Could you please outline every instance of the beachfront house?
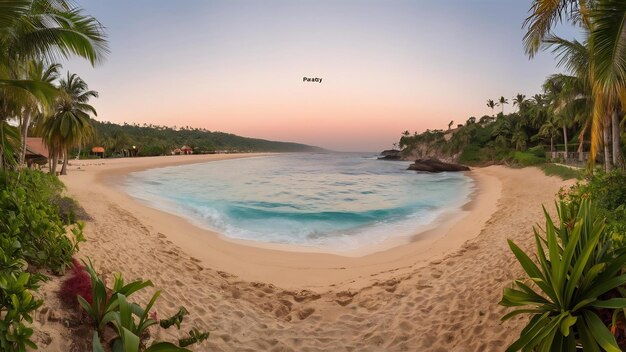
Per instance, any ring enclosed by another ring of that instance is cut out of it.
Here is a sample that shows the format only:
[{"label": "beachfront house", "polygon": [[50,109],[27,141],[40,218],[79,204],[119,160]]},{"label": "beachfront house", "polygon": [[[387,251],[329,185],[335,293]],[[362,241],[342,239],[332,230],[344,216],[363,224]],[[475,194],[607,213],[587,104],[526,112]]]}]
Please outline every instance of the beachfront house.
[{"label": "beachfront house", "polygon": [[26,146],[25,161],[29,168],[36,165],[40,168],[42,165],[46,165],[48,163],[49,153],[48,149],[42,138],[38,137],[28,137],[26,141]]}]

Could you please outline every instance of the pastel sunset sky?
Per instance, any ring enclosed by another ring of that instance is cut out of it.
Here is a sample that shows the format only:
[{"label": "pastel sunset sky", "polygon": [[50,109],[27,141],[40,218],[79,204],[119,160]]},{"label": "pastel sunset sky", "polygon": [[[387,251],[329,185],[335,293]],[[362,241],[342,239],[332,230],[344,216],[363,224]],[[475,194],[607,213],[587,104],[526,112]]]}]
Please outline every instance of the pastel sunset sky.
[{"label": "pastel sunset sky", "polygon": [[[252,137],[304,143],[342,151],[377,151],[391,147],[403,130],[420,132],[426,129],[446,128],[448,122],[462,123],[470,116],[492,114],[485,101],[505,95],[510,101],[516,93],[531,95],[538,92],[546,76],[555,72],[555,61],[548,52],[529,61],[523,52],[521,27],[531,0],[440,0],[436,1],[328,0],[210,0],[163,1],[159,0],[78,0],[79,5],[98,18],[108,30],[111,52],[106,61],[94,69],[84,62],[72,61],[64,66],[83,77],[101,97],[93,102],[99,113],[97,118],[104,121],[200,127]],[[303,76],[323,78],[322,83],[303,82]],[[576,31],[569,29],[566,36],[572,37]],[[506,105],[505,112],[514,108]]]}]

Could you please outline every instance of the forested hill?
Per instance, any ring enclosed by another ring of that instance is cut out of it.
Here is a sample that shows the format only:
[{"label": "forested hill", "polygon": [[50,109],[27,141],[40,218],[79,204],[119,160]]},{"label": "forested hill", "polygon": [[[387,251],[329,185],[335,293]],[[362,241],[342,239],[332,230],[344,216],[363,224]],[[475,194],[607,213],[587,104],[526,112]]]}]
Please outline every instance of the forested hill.
[{"label": "forested hill", "polygon": [[187,145],[193,149],[195,153],[210,153],[218,151],[243,152],[312,152],[325,151],[321,148],[297,143],[272,141],[260,139],[243,137],[232,134],[220,132],[212,132],[208,130],[188,127],[173,127],[149,125],[127,124],[122,125],[106,122],[92,121],[95,131],[93,146],[101,146],[105,148],[107,155],[118,153],[125,149],[129,149],[135,146],[139,151],[139,155],[145,156],[168,155],[175,149]]}]

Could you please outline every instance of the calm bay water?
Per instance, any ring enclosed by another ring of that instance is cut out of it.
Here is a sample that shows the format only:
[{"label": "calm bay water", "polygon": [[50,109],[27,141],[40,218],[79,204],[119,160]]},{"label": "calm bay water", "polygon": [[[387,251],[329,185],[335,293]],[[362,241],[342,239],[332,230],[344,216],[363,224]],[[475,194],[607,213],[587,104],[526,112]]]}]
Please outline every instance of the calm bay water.
[{"label": "calm bay water", "polygon": [[290,154],[220,161],[153,169],[133,173],[127,177],[124,187],[127,193],[153,207],[185,217],[198,226],[213,229],[231,238],[276,243],[327,248],[336,251],[351,251],[363,246],[379,243],[393,236],[409,236],[425,228],[446,211],[454,211],[469,201],[474,186],[472,180],[461,173],[421,174],[405,170],[409,163],[375,160],[374,154],[336,153],[332,154]]}]

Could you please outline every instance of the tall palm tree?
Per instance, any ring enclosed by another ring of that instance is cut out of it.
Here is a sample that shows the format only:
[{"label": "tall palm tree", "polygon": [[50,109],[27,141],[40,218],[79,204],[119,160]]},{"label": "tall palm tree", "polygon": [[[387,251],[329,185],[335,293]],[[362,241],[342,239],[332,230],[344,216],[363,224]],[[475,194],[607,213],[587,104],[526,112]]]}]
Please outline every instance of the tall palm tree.
[{"label": "tall palm tree", "polygon": [[498,101],[498,103],[502,108],[502,113],[504,116],[504,105],[507,104],[508,104],[508,100],[502,96],[501,97]]},{"label": "tall palm tree", "polygon": [[551,35],[552,28],[563,20],[569,21],[574,24],[589,27],[589,9],[588,4],[594,2],[589,0],[533,0],[529,11],[530,15],[525,20],[523,26],[528,29],[523,39],[523,43],[526,52],[531,59],[542,47],[545,38]]},{"label": "tall palm tree", "polygon": [[67,174],[67,167],[69,159],[69,153],[70,149],[83,143],[85,140],[93,135],[93,128],[90,122],[90,113],[97,115],[95,108],[88,104],[91,97],[98,98],[98,93],[89,89],[86,83],[79,77],[75,74],[70,74],[68,71],[66,79],[61,80],[60,84],[60,88],[63,94],[59,99],[56,111],[53,116],[45,120],[42,126],[42,132],[49,149],[53,154],[53,164],[50,171],[55,174],[59,155],[63,153],[64,159],[61,175]]},{"label": "tall palm tree", "polygon": [[[31,103],[24,106],[22,113],[21,126],[21,148],[19,163],[23,165],[26,151],[26,142],[28,135],[28,130],[34,117],[35,118],[41,119],[46,112],[41,103],[36,99],[31,99]],[[54,64],[46,66],[40,61],[31,61],[28,65],[28,79],[29,79],[35,82],[43,82],[51,85],[58,79],[59,75],[60,64]]]},{"label": "tall palm tree", "polygon": [[[93,66],[102,60],[108,51],[106,38],[102,27],[96,19],[84,14],[82,10],[67,0],[18,0],[14,1],[0,1],[0,125],[4,124],[8,118],[19,116],[18,112],[33,99],[38,100],[38,104],[47,110],[54,103],[57,91],[49,82],[33,80],[22,76],[19,72],[32,60],[51,63],[60,58],[82,57],[90,61]],[[2,140],[0,144],[0,170],[6,165],[4,155],[8,140]]]},{"label": "tall palm tree", "polygon": [[[589,66],[587,73],[592,90],[593,102],[593,111],[591,123],[591,160],[594,160],[600,146],[604,147],[605,170],[609,171],[613,165],[622,163],[620,134],[621,130],[620,123],[623,108],[626,104],[626,29],[624,25],[624,19],[626,15],[626,2],[619,0],[597,0],[593,1],[581,0],[534,0],[531,6],[531,14],[524,23],[528,30],[524,40],[527,52],[532,57],[539,49],[548,37],[553,26],[564,18],[586,29],[588,38],[586,44],[589,50]],[[608,143],[612,138],[612,144]]]},{"label": "tall palm tree", "polygon": [[513,106],[517,106],[518,107],[518,111],[521,113],[523,109],[523,106],[526,102],[525,98],[527,97],[523,94],[519,93],[513,98]]},{"label": "tall palm tree", "polygon": [[623,159],[621,153],[620,124],[623,108],[626,104],[626,30],[624,23],[626,16],[626,2],[618,0],[603,0],[596,2],[591,12],[591,32],[589,40],[593,51],[593,63],[592,72],[594,79],[593,85],[594,103],[592,134],[592,152],[597,146],[601,131],[603,131],[603,138],[605,146],[609,137],[607,131],[611,125],[612,135],[612,160],[614,165],[623,166]]},{"label": "tall palm tree", "polygon": [[496,104],[493,99],[488,99],[487,102],[487,106],[492,109],[492,116],[494,115],[493,113],[495,106],[496,108]]},{"label": "tall palm tree", "polygon": [[553,122],[562,127],[565,155],[566,162],[568,158],[568,136],[567,131],[574,123],[576,119],[576,115],[577,111],[572,107],[572,101],[576,98],[579,93],[577,90],[579,81],[577,77],[560,74],[550,75],[544,84],[544,90],[547,97],[550,102],[548,107],[549,117]]}]

